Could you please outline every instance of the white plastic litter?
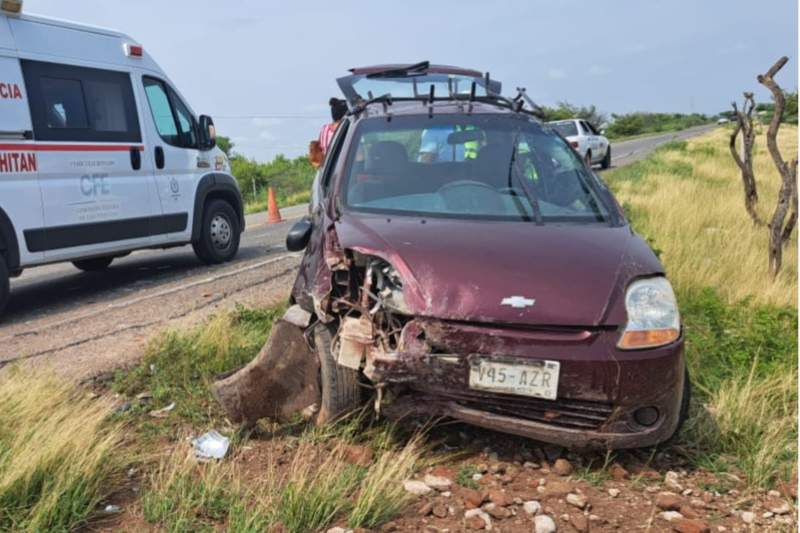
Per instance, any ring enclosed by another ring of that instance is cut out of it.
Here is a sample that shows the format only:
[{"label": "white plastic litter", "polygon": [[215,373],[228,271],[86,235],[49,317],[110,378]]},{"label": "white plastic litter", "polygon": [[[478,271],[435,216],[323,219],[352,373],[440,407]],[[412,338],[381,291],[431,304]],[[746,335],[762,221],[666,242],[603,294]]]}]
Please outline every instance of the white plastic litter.
[{"label": "white plastic litter", "polygon": [[200,459],[220,459],[224,458],[228,450],[230,443],[230,439],[222,435],[216,431],[212,431],[192,440],[192,445],[196,457]]}]

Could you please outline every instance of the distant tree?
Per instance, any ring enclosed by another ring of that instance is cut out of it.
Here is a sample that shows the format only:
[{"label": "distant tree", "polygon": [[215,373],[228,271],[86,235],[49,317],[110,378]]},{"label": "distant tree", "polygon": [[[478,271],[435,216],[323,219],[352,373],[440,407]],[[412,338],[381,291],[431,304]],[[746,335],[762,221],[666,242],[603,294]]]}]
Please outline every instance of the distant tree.
[{"label": "distant tree", "polygon": [[562,101],[557,103],[556,107],[549,107],[545,106],[542,108],[545,115],[545,120],[549,121],[571,119],[575,118],[586,120],[597,128],[602,127],[607,121],[606,115],[598,111],[594,105],[586,106],[576,106],[567,102]]},{"label": "distant tree", "polygon": [[227,155],[225,156],[231,157],[234,144],[229,137],[218,135],[216,141],[217,139],[217,146]]},{"label": "distant tree", "polygon": [[785,98],[786,102],[784,112],[783,121],[787,123],[791,123],[798,124],[798,94],[796,91],[792,93],[786,93]]}]

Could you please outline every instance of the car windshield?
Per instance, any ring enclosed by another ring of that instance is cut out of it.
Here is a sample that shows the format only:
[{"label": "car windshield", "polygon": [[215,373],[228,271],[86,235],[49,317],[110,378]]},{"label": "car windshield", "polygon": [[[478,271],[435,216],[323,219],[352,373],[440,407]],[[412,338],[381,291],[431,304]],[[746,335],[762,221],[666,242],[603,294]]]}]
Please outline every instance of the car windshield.
[{"label": "car windshield", "polygon": [[608,220],[609,209],[598,190],[597,183],[571,148],[558,136],[520,115],[466,115],[414,116],[365,119],[359,124],[352,143],[342,192],[345,206],[358,211],[452,218],[547,222],[562,221],[591,223]]},{"label": "car windshield", "polygon": [[564,137],[577,136],[578,134],[577,128],[575,122],[571,121],[568,122],[550,123],[550,126],[554,129],[561,135]]}]

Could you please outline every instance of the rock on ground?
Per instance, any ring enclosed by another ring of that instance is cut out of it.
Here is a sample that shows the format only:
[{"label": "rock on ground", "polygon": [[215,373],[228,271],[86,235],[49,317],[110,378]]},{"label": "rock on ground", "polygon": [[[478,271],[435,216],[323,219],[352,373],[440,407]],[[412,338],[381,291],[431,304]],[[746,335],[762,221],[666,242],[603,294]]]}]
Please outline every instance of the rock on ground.
[{"label": "rock on ground", "polygon": [[528,514],[534,515],[539,513],[542,509],[541,505],[538,501],[532,500],[534,501],[527,501],[523,503],[523,510]]},{"label": "rock on ground", "polygon": [[534,520],[534,533],[555,533],[557,529],[555,522],[550,516],[544,515],[537,515]]},{"label": "rock on ground", "polygon": [[445,491],[449,489],[452,485],[452,481],[448,478],[431,474],[427,474],[424,478],[424,483],[429,487],[436,490],[441,491]]},{"label": "rock on ground", "polygon": [[421,481],[415,480],[406,480],[403,484],[405,490],[410,493],[417,496],[423,496],[428,494],[433,491],[428,485]]},{"label": "rock on ground", "polygon": [[556,474],[560,476],[569,476],[573,471],[573,467],[571,463],[565,459],[559,457],[555,462],[551,470]]}]

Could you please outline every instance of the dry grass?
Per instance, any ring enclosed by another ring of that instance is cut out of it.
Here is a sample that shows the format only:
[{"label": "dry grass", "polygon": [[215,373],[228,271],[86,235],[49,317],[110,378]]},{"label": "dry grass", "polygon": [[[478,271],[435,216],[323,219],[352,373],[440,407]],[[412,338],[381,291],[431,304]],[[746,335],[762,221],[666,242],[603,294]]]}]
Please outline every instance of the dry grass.
[{"label": "dry grass", "polygon": [[414,436],[401,449],[385,451],[369,470],[361,483],[361,487],[348,520],[348,525],[353,528],[373,528],[390,519],[399,512],[410,502],[412,497],[405,490],[400,481],[408,479],[419,464],[424,447],[419,436]]},{"label": "dry grass", "polygon": [[[650,239],[659,251],[672,283],[682,289],[713,287],[731,303],[751,297],[754,303],[797,306],[797,234],[784,253],[784,266],[777,279],[773,280],[768,271],[768,235],[766,227],[754,227],[745,211],[743,191],[739,172],[727,148],[728,129],[718,129],[711,133],[660,151],[650,160],[619,169],[609,174],[609,180],[618,199],[637,219],[636,229]],[[758,210],[763,220],[770,220],[781,181],[766,148],[764,132],[757,139],[754,168],[760,195]],[[779,140],[785,160],[797,156],[797,127],[784,125],[781,129]]]},{"label": "dry grass", "polygon": [[352,441],[347,437],[351,424],[347,422],[339,427],[341,434],[331,433],[327,444],[317,443],[316,439],[302,436],[296,439],[289,457],[264,456],[257,465],[250,464],[251,471],[246,481],[238,466],[236,451],[222,462],[204,464],[196,462],[185,442],[163,458],[150,476],[141,503],[143,515],[148,522],[170,532],[191,532],[200,529],[223,529],[235,533],[245,533],[277,529],[291,533],[323,530],[334,523],[345,521],[352,527],[375,527],[392,518],[410,502],[401,482],[410,476],[419,462],[423,449],[420,436],[415,436],[402,445],[390,444],[392,429],[387,427],[370,433],[370,439],[366,444],[376,451],[375,462],[367,467],[356,466],[345,461],[346,449]]},{"label": "dry grass", "polygon": [[778,479],[788,479],[797,456],[797,383],[798,375],[796,369],[773,373],[763,378],[756,377],[757,362],[754,362],[751,373],[738,379],[727,380],[717,389],[712,391],[704,408],[699,409],[691,421],[687,430],[699,448],[718,452],[703,455],[707,458],[727,454],[737,458],[737,466],[746,473],[749,484],[760,487],[770,486]]},{"label": "dry grass", "polygon": [[86,393],[52,376],[11,373],[0,381],[0,530],[27,531],[69,531],[83,524],[95,512],[98,502],[118,486],[119,475],[129,458],[122,446],[123,430],[120,424],[108,422],[113,407],[103,400],[89,398]]}]

